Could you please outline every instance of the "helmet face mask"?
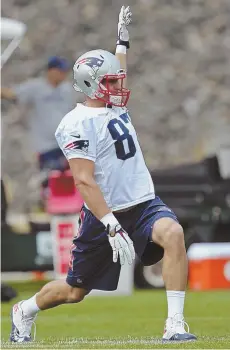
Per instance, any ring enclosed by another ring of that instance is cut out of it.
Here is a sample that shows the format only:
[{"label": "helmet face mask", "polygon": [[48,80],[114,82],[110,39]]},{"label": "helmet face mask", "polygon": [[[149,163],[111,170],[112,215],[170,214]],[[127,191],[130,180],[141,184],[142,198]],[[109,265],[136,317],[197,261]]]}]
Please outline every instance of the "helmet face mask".
[{"label": "helmet face mask", "polygon": [[[103,76],[99,83],[99,85],[98,89],[95,94],[96,99],[97,99],[115,106],[124,107],[127,103],[130,96],[130,90],[123,87],[124,81],[126,78],[126,74],[123,70],[121,73],[113,74],[107,74]],[[113,85],[113,80],[117,83],[119,84],[119,88],[111,89],[111,85]]]},{"label": "helmet face mask", "polygon": [[[116,106],[124,107],[127,103],[130,95],[130,90],[123,87],[126,76],[126,72],[120,68],[120,63],[116,56],[109,52],[104,50],[94,50],[88,52],[80,57],[78,59],[73,67],[75,84],[74,85],[74,89],[83,93],[92,99],[97,99],[106,103]],[[114,83],[116,86],[112,87]]]}]

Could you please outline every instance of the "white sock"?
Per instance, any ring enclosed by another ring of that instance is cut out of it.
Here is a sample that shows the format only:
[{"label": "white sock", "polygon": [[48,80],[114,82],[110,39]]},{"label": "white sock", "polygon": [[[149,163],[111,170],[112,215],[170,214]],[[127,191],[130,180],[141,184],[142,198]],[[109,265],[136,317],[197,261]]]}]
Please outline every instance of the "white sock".
[{"label": "white sock", "polygon": [[177,314],[181,314],[183,315],[184,308],[185,292],[186,291],[167,291],[166,294],[167,294],[168,310],[168,318],[172,318],[173,317]]},{"label": "white sock", "polygon": [[35,316],[38,311],[40,311],[39,307],[37,306],[36,299],[36,293],[34,296],[29,299],[25,300],[21,305],[21,309],[22,308],[24,314],[30,317],[31,317]]}]

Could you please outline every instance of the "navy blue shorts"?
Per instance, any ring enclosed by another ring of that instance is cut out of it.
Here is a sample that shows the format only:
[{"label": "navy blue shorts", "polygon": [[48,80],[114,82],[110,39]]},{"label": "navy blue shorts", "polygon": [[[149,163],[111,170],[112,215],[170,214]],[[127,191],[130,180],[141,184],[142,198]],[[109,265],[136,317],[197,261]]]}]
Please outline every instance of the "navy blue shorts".
[{"label": "navy blue shorts", "polygon": [[[80,226],[78,234],[74,239],[71,249],[71,254],[70,265],[66,281],[69,285],[82,288],[89,290],[95,289],[112,291],[116,289],[118,284],[120,272],[120,262],[114,263],[112,259],[112,250],[103,224],[87,209],[83,207],[80,214]],[[123,228],[126,230],[133,241],[135,250],[137,255],[144,265],[152,265],[163,258],[163,248],[151,241],[151,236],[153,224],[159,219],[165,217],[171,218],[178,222],[178,220],[174,212],[163,203],[159,197],[137,205],[128,211],[118,213],[114,212],[115,216]]]}]

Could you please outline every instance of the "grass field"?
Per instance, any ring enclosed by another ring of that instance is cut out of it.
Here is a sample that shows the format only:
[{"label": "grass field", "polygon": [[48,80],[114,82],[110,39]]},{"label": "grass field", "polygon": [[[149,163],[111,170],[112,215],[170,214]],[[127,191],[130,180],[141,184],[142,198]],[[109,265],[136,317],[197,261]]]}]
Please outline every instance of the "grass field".
[{"label": "grass field", "polygon": [[[161,339],[166,313],[166,300],[164,291],[135,291],[131,297],[88,297],[80,304],[63,306],[40,313],[37,319],[37,331],[36,342],[25,345],[9,344],[8,339],[10,328],[10,320],[9,315],[12,304],[2,304],[2,341],[1,348],[53,349],[107,349],[111,348],[115,349],[146,349],[166,348],[193,349],[230,349],[230,291],[210,292],[188,292],[185,309],[186,320],[189,324],[190,330],[198,336],[198,342],[178,344],[162,344]],[[13,284],[19,292],[18,301],[31,296],[39,287],[39,283]]]}]

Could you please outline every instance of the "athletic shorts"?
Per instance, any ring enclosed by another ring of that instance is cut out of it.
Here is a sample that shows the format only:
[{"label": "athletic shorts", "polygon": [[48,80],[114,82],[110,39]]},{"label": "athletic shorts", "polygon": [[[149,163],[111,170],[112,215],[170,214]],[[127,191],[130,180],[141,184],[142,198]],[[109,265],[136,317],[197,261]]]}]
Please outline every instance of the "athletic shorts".
[{"label": "athletic shorts", "polygon": [[[112,259],[112,250],[108,240],[104,225],[87,209],[83,206],[80,215],[79,225],[80,225],[78,233],[74,239],[71,249],[71,253],[70,264],[66,281],[69,285],[90,290],[95,289],[111,291],[116,289],[118,284],[120,272],[120,262],[114,263]],[[144,265],[152,265],[162,259],[163,255],[163,248],[151,241],[151,236],[153,224],[160,218],[168,217],[178,222],[178,220],[174,212],[164,204],[158,196],[153,199],[137,205],[129,210],[118,213],[114,212],[115,216],[121,225],[128,233],[134,244],[135,252]]]}]

